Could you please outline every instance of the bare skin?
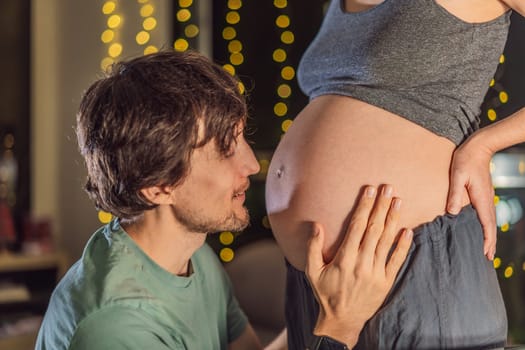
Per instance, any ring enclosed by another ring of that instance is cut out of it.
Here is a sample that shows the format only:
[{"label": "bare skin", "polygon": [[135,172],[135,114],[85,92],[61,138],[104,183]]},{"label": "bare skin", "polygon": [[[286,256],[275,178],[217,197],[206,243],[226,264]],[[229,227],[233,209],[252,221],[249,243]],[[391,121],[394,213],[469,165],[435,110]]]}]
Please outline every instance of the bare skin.
[{"label": "bare skin", "polygon": [[[210,142],[192,153],[190,174],[177,186],[155,186],[144,188],[140,191],[150,201],[158,206],[143,213],[142,218],[122,225],[128,234],[147,255],[162,268],[176,275],[185,276],[189,273],[190,260],[193,253],[203,245],[207,234],[212,231],[240,229],[246,225],[249,219],[244,203],[245,192],[249,185],[248,177],[259,171],[259,163],[240,131],[230,155],[224,158],[218,151],[214,142]],[[377,311],[393,284],[395,277],[406,257],[411,243],[411,234],[405,234],[399,241],[390,260],[386,262],[386,255],[392,246],[398,230],[399,205],[391,206],[392,196],[382,196],[376,201],[376,190],[371,186],[362,199],[349,227],[347,236],[362,237],[367,249],[363,250],[351,240],[342,246],[340,255],[357,257],[356,261],[347,261],[342,267],[338,260],[328,264],[323,263],[321,250],[323,245],[324,235],[322,227],[317,226],[316,234],[309,244],[310,267],[309,276],[323,306],[316,334],[326,334],[353,346],[365,322]],[[249,323],[243,333],[228,345],[229,350],[262,349],[261,344],[252,327]],[[269,349],[280,349],[286,347],[286,333],[282,333]],[[350,332],[341,332],[343,325],[349,325],[348,315],[352,315]]]},{"label": "bare skin", "polygon": [[[447,212],[457,214],[464,205],[472,203],[479,215],[485,237],[483,253],[491,260],[495,256],[496,230],[492,188],[489,171],[490,158],[496,151],[522,141],[523,136],[515,136],[511,142],[507,134],[517,132],[504,125],[489,129],[497,132],[478,132],[458,149],[451,142],[391,113],[351,98],[338,96],[322,96],[313,100],[299,115],[279,145],[272,160],[267,181],[267,208],[274,233],[289,261],[301,271],[305,266],[306,238],[302,226],[309,221],[318,221],[326,224],[326,239],[323,252],[328,259],[334,256],[336,249],[341,242],[343,229],[351,204],[347,198],[356,197],[361,184],[393,183],[397,194],[409,203],[400,221],[400,226],[415,227]],[[466,22],[478,23],[496,19],[511,8],[523,14],[525,6],[522,1],[476,0],[461,1],[437,0],[438,4],[457,18]],[[359,12],[378,5],[383,1],[365,0],[342,0],[346,11]],[[523,112],[517,112],[513,117],[521,120]],[[349,180],[345,174],[353,174]],[[314,195],[310,189],[318,190]],[[330,193],[323,196],[318,193]]]},{"label": "bare skin", "polygon": [[[345,230],[345,238],[334,259],[328,262],[323,258],[322,249],[326,237],[324,227],[317,223],[311,224],[306,271],[320,306],[320,313],[313,334],[328,336],[346,344],[350,349],[356,344],[361,330],[368,319],[372,317],[384,301],[394,282],[396,276],[406,258],[412,242],[412,232],[406,229],[400,232],[398,223],[401,211],[401,199],[387,195],[388,191],[378,191],[374,186],[366,186],[362,191],[355,211]],[[229,346],[229,350],[242,349],[261,349],[252,328],[248,326],[246,331]],[[272,350],[286,349],[286,331],[283,331],[265,350]],[[396,243],[392,255],[386,259],[395,241]]]}]

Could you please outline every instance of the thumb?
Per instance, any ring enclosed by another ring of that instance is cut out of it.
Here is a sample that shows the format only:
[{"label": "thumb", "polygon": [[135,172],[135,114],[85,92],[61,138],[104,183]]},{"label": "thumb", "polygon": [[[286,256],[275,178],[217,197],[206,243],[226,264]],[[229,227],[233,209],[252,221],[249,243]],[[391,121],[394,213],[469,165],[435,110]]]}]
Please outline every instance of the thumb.
[{"label": "thumb", "polygon": [[314,222],[312,225],[312,234],[308,242],[307,253],[307,258],[306,267],[305,271],[311,280],[317,280],[317,276],[319,275],[319,271],[323,268],[324,262],[322,253],[322,249],[324,245],[324,231],[322,227],[319,223]]},{"label": "thumb", "polygon": [[467,181],[466,177],[461,176],[453,172],[451,176],[446,208],[448,213],[453,214],[458,214],[461,209],[462,201],[462,197],[465,191]]}]

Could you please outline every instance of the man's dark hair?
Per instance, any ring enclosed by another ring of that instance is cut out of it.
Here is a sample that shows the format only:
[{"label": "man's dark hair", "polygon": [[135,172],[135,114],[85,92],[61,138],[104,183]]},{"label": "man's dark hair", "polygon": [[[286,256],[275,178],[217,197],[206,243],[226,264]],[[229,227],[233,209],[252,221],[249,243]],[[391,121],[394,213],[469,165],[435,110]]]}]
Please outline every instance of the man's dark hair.
[{"label": "man's dark hair", "polygon": [[[193,150],[214,140],[221,155],[227,155],[236,137],[239,123],[245,120],[247,112],[244,96],[239,91],[238,80],[222,68],[196,52],[170,52],[151,54],[113,65],[105,77],[92,84],[83,95],[77,117],[77,134],[80,151],[85,160],[88,173],[85,189],[98,208],[124,219],[131,219],[156,206],[142,195],[140,190],[152,186],[174,186],[182,182],[189,172],[189,161]],[[198,135],[200,123],[205,135]]]}]

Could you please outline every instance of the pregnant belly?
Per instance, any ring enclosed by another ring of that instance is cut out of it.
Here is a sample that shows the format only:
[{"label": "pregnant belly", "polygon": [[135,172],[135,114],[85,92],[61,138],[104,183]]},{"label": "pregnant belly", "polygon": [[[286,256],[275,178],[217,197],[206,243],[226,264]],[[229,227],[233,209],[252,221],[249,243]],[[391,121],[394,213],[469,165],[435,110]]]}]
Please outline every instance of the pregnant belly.
[{"label": "pregnant belly", "polygon": [[[328,95],[319,97],[310,102],[298,116],[276,149],[269,168],[266,185],[266,205],[273,233],[290,263],[298,269],[304,270],[306,254],[306,245],[310,235],[310,226],[313,221],[320,222],[325,227],[326,237],[323,253],[326,260],[331,260],[343,237],[345,224],[363,185],[393,184],[394,194],[403,200],[400,227],[415,227],[445,213],[445,208],[449,182],[449,168],[455,145],[450,141],[396,115],[366,103],[348,97]],[[468,197],[465,192],[463,204],[468,204]]]}]

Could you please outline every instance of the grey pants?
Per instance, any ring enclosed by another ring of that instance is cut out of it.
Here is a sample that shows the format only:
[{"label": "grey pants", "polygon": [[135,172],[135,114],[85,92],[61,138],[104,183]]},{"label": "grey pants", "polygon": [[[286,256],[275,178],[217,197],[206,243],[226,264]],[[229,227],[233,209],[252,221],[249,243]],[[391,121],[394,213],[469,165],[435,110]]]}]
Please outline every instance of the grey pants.
[{"label": "grey pants", "polygon": [[[406,261],[399,274],[392,290],[380,310],[365,326],[355,349],[491,349],[504,347],[507,333],[507,322],[505,308],[493,264],[483,256],[483,232],[476,213],[472,206],[465,206],[458,215],[446,215],[437,217],[434,221],[422,225],[414,230],[414,241]],[[318,314],[318,306],[305,275],[287,263],[286,320],[287,324],[289,349],[305,349],[312,339],[312,333]]]}]

